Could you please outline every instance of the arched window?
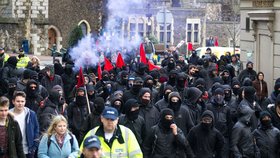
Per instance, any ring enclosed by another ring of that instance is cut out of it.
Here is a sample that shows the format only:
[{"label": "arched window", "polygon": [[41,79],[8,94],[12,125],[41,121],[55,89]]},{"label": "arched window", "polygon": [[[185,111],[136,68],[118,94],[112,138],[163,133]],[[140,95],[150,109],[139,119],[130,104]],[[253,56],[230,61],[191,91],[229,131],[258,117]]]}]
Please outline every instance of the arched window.
[{"label": "arched window", "polygon": [[81,28],[84,36],[86,36],[88,31],[87,30],[87,26],[85,22],[82,22],[80,25]]},{"label": "arched window", "polygon": [[134,36],[135,37],[137,29],[136,31],[136,21],[134,18],[130,20],[129,27],[129,34],[131,40]]},{"label": "arched window", "polygon": [[52,48],[54,44],[57,44],[57,34],[55,29],[54,28],[50,28],[48,31],[48,40],[49,38],[48,44],[48,48]]},{"label": "arched window", "polygon": [[142,38],[144,35],[144,20],[143,19],[139,19],[138,22],[138,33]]}]

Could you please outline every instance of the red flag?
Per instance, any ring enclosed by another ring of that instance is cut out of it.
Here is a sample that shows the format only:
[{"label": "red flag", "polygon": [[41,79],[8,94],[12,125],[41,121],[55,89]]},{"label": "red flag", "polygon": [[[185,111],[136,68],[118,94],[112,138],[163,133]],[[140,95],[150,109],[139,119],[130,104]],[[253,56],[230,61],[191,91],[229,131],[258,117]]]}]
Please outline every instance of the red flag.
[{"label": "red flag", "polygon": [[193,46],[192,43],[189,42],[188,45],[188,51],[192,51],[193,50]]},{"label": "red flag", "polygon": [[140,48],[140,62],[145,63],[143,64],[147,64],[147,60],[146,57],[143,43],[141,43]]},{"label": "red flag", "polygon": [[119,68],[123,68],[121,67],[125,66],[125,63],[122,57],[121,53],[118,53],[118,55],[116,63],[116,67]]},{"label": "red flag", "polygon": [[215,37],[214,46],[218,47],[216,46],[220,45],[218,43],[218,37]]},{"label": "red flag", "polygon": [[108,71],[108,72],[114,68],[111,62],[105,57],[104,58],[104,70]]},{"label": "red flag", "polygon": [[102,78],[102,70],[100,65],[100,61],[98,64],[98,71],[97,69],[98,73],[98,79],[101,80]]},{"label": "red flag", "polygon": [[83,87],[85,84],[85,79],[84,79],[82,67],[80,67],[79,74],[79,78],[78,76],[76,88]]},{"label": "red flag", "polygon": [[155,69],[159,70],[160,68],[160,67],[153,64],[149,61],[148,62],[149,71],[151,71]]}]

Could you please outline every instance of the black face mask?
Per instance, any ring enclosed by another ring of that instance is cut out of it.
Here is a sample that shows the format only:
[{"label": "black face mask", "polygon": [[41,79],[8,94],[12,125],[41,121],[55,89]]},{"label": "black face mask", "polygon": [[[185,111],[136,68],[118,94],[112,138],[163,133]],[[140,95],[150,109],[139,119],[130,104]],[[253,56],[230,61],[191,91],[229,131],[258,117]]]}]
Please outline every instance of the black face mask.
[{"label": "black face mask", "polygon": [[208,67],[209,66],[209,62],[204,62],[203,65],[204,67]]},{"label": "black face mask", "polygon": [[62,106],[65,102],[64,98],[60,98],[59,101],[58,106]]},{"label": "black face mask", "polygon": [[85,105],[87,104],[86,97],[84,96],[76,96],[76,104],[78,105],[82,105],[80,106]]},{"label": "black face mask", "polygon": [[146,83],[145,86],[146,87],[150,89],[151,91],[153,87],[153,83]]},{"label": "black face mask", "polygon": [[224,101],[224,96],[220,95],[215,95],[214,98],[215,102],[219,105],[223,105]]},{"label": "black face mask", "polygon": [[172,86],[174,86],[176,82],[176,78],[169,78],[168,83]]},{"label": "black face mask", "polygon": [[160,122],[162,126],[165,130],[171,130],[170,125],[174,123],[174,121],[172,120],[168,120],[164,118],[160,120]]},{"label": "black face mask", "polygon": [[116,108],[119,113],[120,113],[121,109],[121,105],[117,105],[113,104],[112,107]]},{"label": "black face mask", "polygon": [[272,127],[271,120],[261,120],[261,128],[264,130],[270,129]]},{"label": "black face mask", "polygon": [[141,99],[141,101],[142,105],[146,106],[149,105],[150,101],[150,100],[145,99]]},{"label": "black face mask", "polygon": [[145,72],[145,67],[143,68],[139,68],[138,73],[143,75]]},{"label": "black face mask", "polygon": [[109,81],[109,77],[107,76],[103,76],[102,79],[104,81]]},{"label": "black face mask", "polygon": [[181,105],[180,101],[176,102],[170,102],[170,108],[174,111],[178,111],[179,110]]},{"label": "black face mask", "polygon": [[133,91],[137,93],[139,92],[142,87],[142,85],[133,85],[132,88]]},{"label": "black face mask", "polygon": [[168,102],[168,97],[171,92],[167,93],[165,93],[164,96],[165,101]]},{"label": "black face mask", "polygon": [[231,93],[232,92],[227,92],[229,93],[225,93],[225,99],[224,97],[225,101],[230,101],[232,96]]},{"label": "black face mask", "polygon": [[236,94],[236,97],[239,93],[239,89],[241,88],[232,88],[232,90],[235,96]]},{"label": "black face mask", "polygon": [[139,110],[131,111],[130,112],[126,114],[128,119],[132,121],[136,120],[138,117],[140,110],[138,109]]},{"label": "black face mask", "polygon": [[250,67],[246,68],[250,71],[252,71],[254,69]]},{"label": "black face mask", "polygon": [[204,123],[202,122],[201,124],[204,130],[206,131],[210,131],[212,127],[212,123]]},{"label": "black face mask", "polygon": [[93,93],[92,95],[88,95],[88,99],[92,101],[93,99],[94,101],[95,95]]}]

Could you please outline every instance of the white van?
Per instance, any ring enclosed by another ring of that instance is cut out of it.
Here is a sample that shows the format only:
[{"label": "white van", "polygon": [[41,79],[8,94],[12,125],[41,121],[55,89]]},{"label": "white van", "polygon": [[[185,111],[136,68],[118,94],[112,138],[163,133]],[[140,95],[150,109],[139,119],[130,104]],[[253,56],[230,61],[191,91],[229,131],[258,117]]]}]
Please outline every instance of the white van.
[{"label": "white van", "polygon": [[235,48],[235,52],[234,53],[233,47],[201,47],[200,47],[195,50],[196,51],[198,56],[201,57],[204,55],[205,55],[206,51],[207,48],[210,48],[212,52],[212,54],[215,54],[219,59],[221,55],[225,55],[228,52],[230,52],[231,56],[233,54],[240,54],[240,48]]}]

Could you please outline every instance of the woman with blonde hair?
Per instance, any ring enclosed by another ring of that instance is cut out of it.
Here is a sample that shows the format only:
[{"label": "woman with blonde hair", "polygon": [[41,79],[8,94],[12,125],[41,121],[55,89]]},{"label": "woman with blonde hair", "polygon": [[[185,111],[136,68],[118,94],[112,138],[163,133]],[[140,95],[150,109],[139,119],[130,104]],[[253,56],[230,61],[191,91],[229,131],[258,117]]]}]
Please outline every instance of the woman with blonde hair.
[{"label": "woman with blonde hair", "polygon": [[37,72],[37,74],[40,70],[40,59],[36,56],[32,56],[26,68],[30,69]]},{"label": "woman with blonde hair", "polygon": [[47,157],[54,158],[74,158],[78,157],[79,152],[79,148],[78,143],[76,138],[73,134],[69,132],[68,128],[67,121],[64,116],[60,115],[58,115],[53,118],[52,122],[49,127],[46,134],[44,135],[43,136],[40,142],[38,149],[38,158],[49,158]]}]

